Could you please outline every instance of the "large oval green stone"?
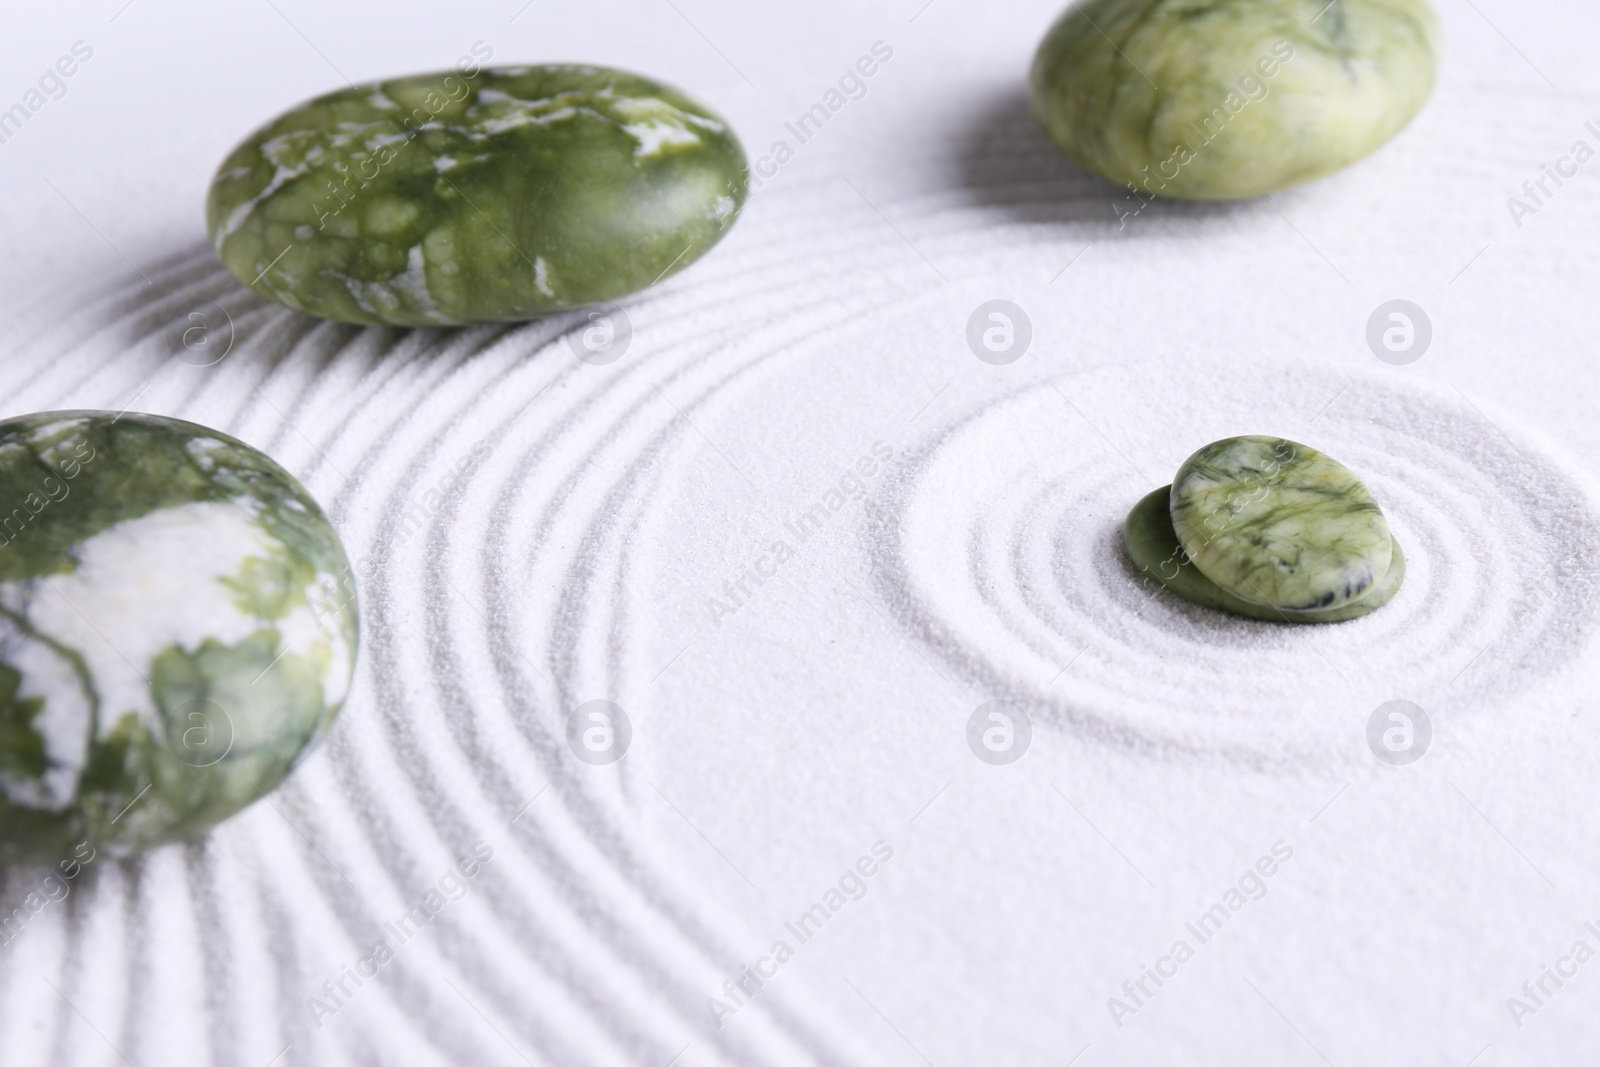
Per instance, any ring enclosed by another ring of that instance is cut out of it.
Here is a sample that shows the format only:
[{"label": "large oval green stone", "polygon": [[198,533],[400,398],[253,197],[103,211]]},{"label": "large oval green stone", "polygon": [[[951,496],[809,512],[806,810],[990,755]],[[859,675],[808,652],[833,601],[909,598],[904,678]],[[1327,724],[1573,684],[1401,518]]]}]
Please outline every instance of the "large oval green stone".
[{"label": "large oval green stone", "polygon": [[746,198],[746,158],[727,122],[676,90],[627,72],[587,66],[533,66],[417,75],[340,90],[298,106],[251,135],[225,159],[212,182],[207,201],[207,232],[227,269],[266,298],[310,314],[355,323],[447,325],[517,320],[621,297],[649,286],[696,261],[730,229]]},{"label": "large oval green stone", "polygon": [[1288,613],[1337,608],[1368,596],[1389,570],[1393,543],[1385,518],[1369,490],[1350,470],[1313,448],[1280,438],[1254,435],[1224,439],[1205,446],[1186,460],[1175,477],[1170,492],[1170,519],[1181,546],[1202,574],[1226,592],[1241,599]]},{"label": "large oval green stone", "polygon": [[336,533],[305,490],[269,457],[230,437],[194,424],[146,415],[69,410],[0,421],[0,863],[44,862],[102,854],[121,856],[200,833],[275,787],[325,731],[345,700],[357,649],[357,612],[346,558]]},{"label": "large oval green stone", "polygon": [[1367,614],[1386,604],[1400,588],[1405,576],[1405,558],[1398,544],[1391,539],[1391,560],[1387,571],[1370,593],[1358,600],[1331,608],[1286,612],[1272,606],[1253,603],[1225,591],[1200,572],[1181,547],[1171,521],[1169,485],[1147,495],[1131,510],[1124,527],[1124,542],[1130,559],[1146,576],[1171,592],[1204,607],[1271,622],[1324,623],[1347,621]]},{"label": "large oval green stone", "polygon": [[1435,80],[1436,24],[1426,0],[1090,0],[1067,11],[1051,29],[1036,53],[1029,80],[1033,109],[1051,139],[1076,162],[1113,181],[1131,186],[1142,195],[1206,200],[1246,198],[1319,177],[1365,156],[1402,129],[1422,106]]}]

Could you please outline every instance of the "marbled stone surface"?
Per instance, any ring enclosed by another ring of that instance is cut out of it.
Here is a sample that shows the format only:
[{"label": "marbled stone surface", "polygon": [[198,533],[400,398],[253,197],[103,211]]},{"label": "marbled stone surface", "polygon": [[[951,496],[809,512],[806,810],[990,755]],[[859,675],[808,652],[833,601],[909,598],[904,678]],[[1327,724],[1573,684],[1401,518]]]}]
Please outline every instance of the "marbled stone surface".
[{"label": "marbled stone surface", "polygon": [[291,476],[255,448],[195,424],[147,415],[79,411],[43,413],[0,422],[0,863],[53,861],[88,848],[118,857],[202,832],[275,787],[326,730],[346,697],[358,641],[354,591],[340,540],[316,504]]},{"label": "marbled stone surface", "polygon": [[625,296],[689,266],[729,230],[746,200],[746,159],[727,121],[672,88],[626,72],[591,66],[533,66],[457,70],[393,79],[337,91],[295,107],[251,135],[222,162],[206,201],[208,233],[224,264],[236,277],[267,298],[312,315],[358,323],[445,325],[518,320]]},{"label": "marbled stone surface", "polygon": [[1287,612],[1239,598],[1213,583],[1188,558],[1178,540],[1171,521],[1169,485],[1147,495],[1131,510],[1124,527],[1124,542],[1131,561],[1152,580],[1185,599],[1202,606],[1265,621],[1311,623],[1344,621],[1366,615],[1387,603],[1398,590],[1405,577],[1405,560],[1398,543],[1393,541],[1390,566],[1374,588],[1360,600],[1327,609]]},{"label": "marbled stone surface", "polygon": [[1333,609],[1360,600],[1372,592],[1389,568],[1393,542],[1385,518],[1369,490],[1350,470],[1313,448],[1281,438],[1255,435],[1222,439],[1203,447],[1183,462],[1169,492],[1171,520],[1179,542],[1199,570],[1216,585],[1238,598],[1287,612]]},{"label": "marbled stone surface", "polygon": [[1090,0],[1067,11],[1048,33],[1035,55],[1029,83],[1033,108],[1048,135],[1071,159],[1115,182],[1132,186],[1140,195],[1209,200],[1246,198],[1319,177],[1367,155],[1405,126],[1425,102],[1435,79],[1436,24],[1426,0],[1147,0]]}]

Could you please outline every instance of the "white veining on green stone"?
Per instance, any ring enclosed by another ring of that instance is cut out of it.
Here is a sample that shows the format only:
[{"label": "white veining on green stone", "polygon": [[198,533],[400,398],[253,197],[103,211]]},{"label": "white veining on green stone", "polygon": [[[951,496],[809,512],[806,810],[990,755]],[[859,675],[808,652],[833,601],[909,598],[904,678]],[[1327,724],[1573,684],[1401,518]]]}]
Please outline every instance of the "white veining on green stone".
[{"label": "white veining on green stone", "polygon": [[190,423],[131,413],[70,412],[0,421],[0,863],[51,861],[85,841],[120,856],[201,832],[276,786],[326,730],[346,698],[356,652],[358,625],[348,563],[332,529],[305,491],[267,457],[240,442]]},{"label": "white veining on green stone", "polygon": [[1244,436],[1211,443],[1189,457],[1174,479],[1170,500],[1172,522],[1180,543],[1201,572],[1219,587],[1240,599],[1290,612],[1328,609],[1355,602],[1370,593],[1389,568],[1392,542],[1386,521],[1371,493],[1351,471],[1313,448],[1276,437]]},{"label": "white veining on green stone", "polygon": [[[227,586],[249,573],[250,561],[265,559],[277,550],[271,536],[247,510],[231,503],[205,502],[164,509],[115,525],[75,548],[78,565],[72,572],[52,577],[0,583],[0,608],[28,619],[31,635],[0,619],[5,647],[21,638],[36,651],[54,646],[76,649],[87,666],[102,705],[118,715],[102,719],[97,740],[105,738],[121,714],[131,712],[155,732],[162,727],[147,681],[158,657],[170,648],[196,649],[207,639],[236,646],[267,625],[275,628],[285,653],[329,662],[321,683],[324,706],[343,702],[353,655],[341,632],[320,625],[306,599],[282,618],[266,619],[243,610]],[[53,764],[47,794],[40,795],[0,775],[0,795],[20,806],[60,809],[73,799],[86,754],[87,706],[72,704],[62,716],[46,715],[43,727]],[[46,683],[36,695],[45,696],[56,687]]]},{"label": "white veining on green stone", "polygon": [[595,67],[554,65],[418,75],[330,93],[285,113],[240,145],[219,168],[208,196],[207,221],[213,243],[228,270],[263,296],[306,313],[353,322],[435,326],[516,320],[626,296],[690,265],[720,240],[736,217],[746,193],[746,157],[727,124],[670,87],[624,72]]}]

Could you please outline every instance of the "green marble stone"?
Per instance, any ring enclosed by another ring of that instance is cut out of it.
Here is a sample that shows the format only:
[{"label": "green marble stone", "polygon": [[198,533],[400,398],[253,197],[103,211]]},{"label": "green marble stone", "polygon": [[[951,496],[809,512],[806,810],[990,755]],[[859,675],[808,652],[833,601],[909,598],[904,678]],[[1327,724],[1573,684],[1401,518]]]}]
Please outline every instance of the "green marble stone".
[{"label": "green marble stone", "polygon": [[1314,179],[1363,158],[1403,128],[1424,104],[1435,80],[1437,28],[1428,0],[1090,0],[1063,13],[1037,50],[1029,78],[1032,107],[1050,138],[1077,163],[1142,195],[1207,200],[1242,199]]},{"label": "green marble stone", "polygon": [[251,135],[222,162],[207,198],[207,231],[226,268],[262,296],[308,314],[354,323],[417,326],[513,321],[622,297],[683,269],[707,252],[731,227],[746,200],[746,156],[726,121],[676,90],[623,71],[587,66],[533,66],[441,72],[387,80],[329,93],[290,110]]},{"label": "green marble stone", "polygon": [[1290,612],[1244,600],[1219,587],[1196,568],[1181,547],[1171,521],[1169,485],[1144,496],[1128,516],[1124,528],[1124,542],[1131,561],[1151,579],[1172,592],[1198,605],[1247,617],[1274,622],[1319,623],[1344,621],[1366,615],[1387,603],[1398,590],[1405,577],[1405,560],[1397,542],[1393,542],[1390,566],[1372,591],[1358,601],[1327,609]]},{"label": "green marble stone", "polygon": [[1361,600],[1372,592],[1389,568],[1393,541],[1382,512],[1366,486],[1347,468],[1308,446],[1274,437],[1253,435],[1226,439],[1208,444],[1187,459],[1176,474],[1170,492],[1170,518],[1180,544],[1201,573],[1230,595],[1288,613],[1335,608]]},{"label": "green marble stone", "polygon": [[147,415],[67,410],[0,421],[0,863],[47,862],[93,854],[123,856],[202,832],[274,788],[321,737],[342,705],[352,676],[358,636],[354,591],[341,542],[317,505],[296,481],[268,457],[233,438],[191,423]]}]

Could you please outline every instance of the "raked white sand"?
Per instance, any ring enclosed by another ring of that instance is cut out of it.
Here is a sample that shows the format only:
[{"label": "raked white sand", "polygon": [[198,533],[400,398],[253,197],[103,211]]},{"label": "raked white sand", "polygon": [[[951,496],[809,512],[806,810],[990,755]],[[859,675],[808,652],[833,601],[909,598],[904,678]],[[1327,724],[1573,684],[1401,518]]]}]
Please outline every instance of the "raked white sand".
[{"label": "raked white sand", "polygon": [[[0,50],[24,72],[91,37],[96,56],[0,155],[9,246],[0,413],[125,405],[211,424],[265,449],[307,482],[359,558],[364,643],[351,701],[323,748],[280,790],[203,840],[126,863],[95,862],[63,891],[32,869],[0,873],[0,912],[54,895],[0,950],[0,1063],[11,1064],[956,1064],[1585,1064],[1594,1058],[1600,962],[1574,963],[1575,941],[1600,952],[1596,741],[1600,420],[1591,315],[1600,202],[1585,171],[1516,227],[1504,201],[1600,120],[1600,93],[1584,48],[1600,21],[1573,5],[1442,4],[1448,52],[1437,96],[1405,135],[1354,170],[1261,204],[1147,207],[1118,226],[1118,194],[1055,156],[1020,105],[1020,74],[1055,5],[855,4],[766,13],[734,5],[548,6],[456,14],[176,13],[142,0],[116,18],[48,14]],[[633,340],[613,364],[580,363],[567,342],[580,318],[454,332],[369,330],[312,322],[243,295],[200,240],[199,199],[214,159],[266,114],[339,82],[318,51],[352,78],[448,65],[480,38],[505,62],[579,58],[639,68],[695,90],[736,121],[754,160],[792,146],[723,246],[684,274],[625,303]],[[1384,610],[1346,625],[1290,628],[1219,616],[1144,588],[1119,551],[1121,517],[1201,443],[1238,433],[1275,433],[1324,449],[1368,480],[1408,555],[1407,585]],[[1364,341],[1372,309],[1400,296],[1427,310],[1435,339],[1417,364],[1382,364]],[[1016,302],[1032,323],[1029,351],[1006,367],[979,362],[964,340],[969,314],[993,298]],[[1367,749],[1367,719],[1394,698],[1424,707],[1435,735],[1419,763],[1390,768]],[[968,717],[997,698],[1027,709],[1032,743],[1019,762],[993,767],[967,748]],[[597,698],[626,710],[632,745],[618,764],[583,763],[567,744],[568,715]],[[880,39],[894,54],[808,144],[785,128]],[[195,314],[208,328],[204,354],[181,345]]]}]

